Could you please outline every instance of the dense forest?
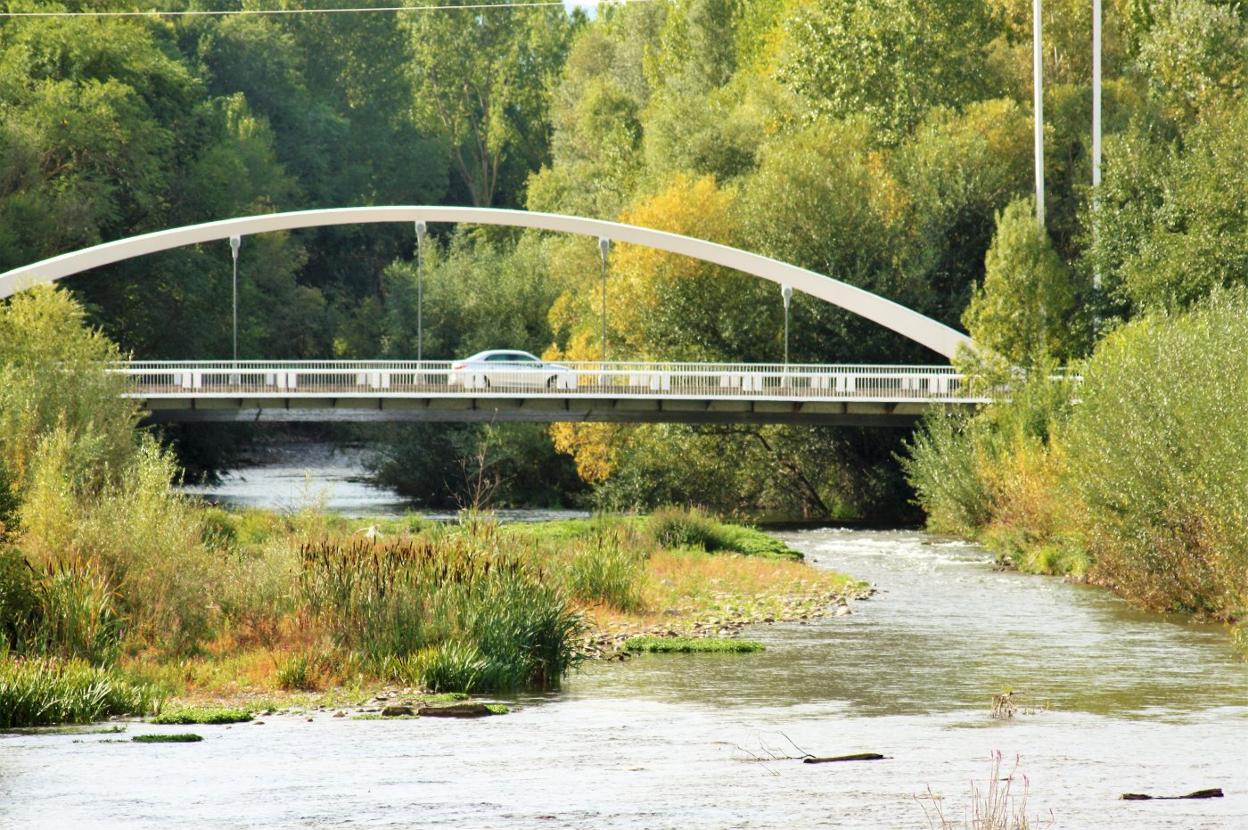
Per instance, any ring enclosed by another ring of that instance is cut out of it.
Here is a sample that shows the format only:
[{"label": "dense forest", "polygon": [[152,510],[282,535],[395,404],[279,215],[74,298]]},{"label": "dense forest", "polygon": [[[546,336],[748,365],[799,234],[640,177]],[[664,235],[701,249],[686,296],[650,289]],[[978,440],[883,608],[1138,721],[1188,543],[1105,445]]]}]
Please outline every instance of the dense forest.
[{"label": "dense forest", "polygon": [[[598,6],[594,15],[552,7],[271,16],[0,18],[0,270],[105,240],[178,225],[265,211],[376,204],[487,204],[615,219],[738,245],[848,281],[961,328],[1016,366],[1066,362],[1088,355],[1099,335],[1149,314],[1181,314],[1220,287],[1248,281],[1247,13],[1238,4],[1187,0],[1110,0],[1105,9],[1105,184],[1091,193],[1091,4],[1050,0],[1044,9],[1046,227],[1032,219],[1031,4],[1014,0],[657,0]],[[895,460],[907,436],[890,431],[819,428],[565,425],[551,427],[414,426],[355,436],[385,448],[377,475],[427,503],[451,498],[458,462],[484,447],[510,501],[585,499],[619,507],[689,500],[720,508],[815,516],[894,516],[907,509],[910,490]],[[367,225],[246,238],[240,260],[242,357],[414,357],[415,243],[412,227]],[[452,357],[491,347],[514,347],[566,358],[598,357],[598,254],[594,240],[438,226],[426,255],[425,356]],[[772,284],[654,251],[619,246],[611,252],[608,344],[613,358],[772,361],[783,349],[781,297]],[[225,243],[187,248],[106,268],[68,282],[93,324],[135,356],[151,359],[229,356],[229,252]],[[796,362],[936,361],[918,345],[800,294],[794,298],[791,353]],[[235,435],[204,430],[173,435],[186,458],[211,466]],[[159,9],[330,7],[340,2],[163,1]],[[130,9],[126,3],[8,1],[0,11]]]}]

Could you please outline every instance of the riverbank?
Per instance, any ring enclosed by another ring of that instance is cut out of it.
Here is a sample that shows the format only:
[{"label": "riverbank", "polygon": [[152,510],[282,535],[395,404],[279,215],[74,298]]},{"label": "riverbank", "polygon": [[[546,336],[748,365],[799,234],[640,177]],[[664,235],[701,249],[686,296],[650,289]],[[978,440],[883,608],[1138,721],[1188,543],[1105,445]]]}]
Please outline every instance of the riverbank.
[{"label": "riverbank", "polygon": [[[186,505],[184,519],[196,528],[199,545],[167,554],[169,580],[198,580],[198,585],[151,585],[152,592],[100,596],[112,624],[87,638],[95,653],[75,653],[76,641],[24,654],[47,662],[43,675],[56,675],[62,659],[109,668],[111,682],[143,689],[145,701],[243,706],[252,711],[357,707],[365,700],[430,692],[491,693],[553,688],[584,660],[615,656],[629,636],[734,636],[744,625],[849,614],[849,602],[866,595],[868,587],[844,575],[812,568],[792,549],[761,531],[717,521],[694,510],[668,509],[652,515],[501,525],[488,514],[465,513],[456,523],[437,523],[418,517],[355,519],[308,510],[292,514]],[[53,584],[84,590],[81,574],[69,573],[55,584],[33,572],[24,588],[31,598],[30,644],[49,619],[40,605]],[[149,602],[186,626],[181,632],[152,632],[127,614]],[[84,608],[85,617],[64,620],[64,632],[82,632],[98,621],[97,609]],[[52,644],[59,629],[41,634]]]}]

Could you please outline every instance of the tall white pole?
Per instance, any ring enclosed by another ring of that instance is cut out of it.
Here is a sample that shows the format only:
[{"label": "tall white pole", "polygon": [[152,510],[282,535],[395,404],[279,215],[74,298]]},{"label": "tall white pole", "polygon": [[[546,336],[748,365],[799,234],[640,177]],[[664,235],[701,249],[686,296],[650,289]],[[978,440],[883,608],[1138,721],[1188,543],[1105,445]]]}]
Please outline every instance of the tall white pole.
[{"label": "tall white pole", "polygon": [[418,274],[417,297],[418,302],[417,317],[418,336],[417,351],[417,362],[423,361],[423,246],[427,228],[425,221],[418,221],[414,224],[417,238],[417,266]]},{"label": "tall white pole", "polygon": [[604,370],[608,355],[607,348],[607,271],[608,255],[610,247],[610,239],[602,236],[599,241],[601,264],[601,358]]},{"label": "tall white pole", "polygon": [[1042,26],[1041,22],[1042,0],[1033,0],[1033,113],[1035,141],[1035,166],[1036,212],[1038,222],[1043,225],[1045,221],[1044,190],[1043,104],[1042,63]]},{"label": "tall white pole", "polygon": [[784,312],[784,369],[787,374],[789,362],[789,320],[791,300],[793,291],[792,286],[786,285],[782,285],[782,297]]},{"label": "tall white pole", "polygon": [[238,359],[238,259],[241,242],[241,236],[235,235],[229,238],[233,266],[232,295],[233,367],[237,369]]},{"label": "tall white pole", "polygon": [[[1092,47],[1093,96],[1092,105],[1092,230],[1094,239],[1097,232],[1099,205],[1099,188],[1101,181],[1101,104],[1102,100],[1101,81],[1102,0],[1093,0]],[[1094,288],[1100,288],[1100,268],[1094,270],[1093,279]]]}]

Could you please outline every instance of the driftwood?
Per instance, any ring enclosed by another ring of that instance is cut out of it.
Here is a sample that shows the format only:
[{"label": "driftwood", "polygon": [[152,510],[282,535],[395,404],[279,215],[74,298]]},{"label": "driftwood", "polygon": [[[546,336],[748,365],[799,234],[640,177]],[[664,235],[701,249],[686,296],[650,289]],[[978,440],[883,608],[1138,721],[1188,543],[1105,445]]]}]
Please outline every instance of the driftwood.
[{"label": "driftwood", "polygon": [[808,756],[803,759],[803,763],[811,764],[835,762],[856,761],[882,760],[887,757],[878,753],[859,753],[847,755],[827,757]]},{"label": "driftwood", "polygon": [[1120,796],[1121,800],[1135,801],[1142,800],[1165,800],[1198,799],[1218,798],[1225,797],[1221,788],[1212,788],[1195,791],[1185,795],[1175,796],[1154,796],[1146,794],[1134,793],[1125,793]]}]

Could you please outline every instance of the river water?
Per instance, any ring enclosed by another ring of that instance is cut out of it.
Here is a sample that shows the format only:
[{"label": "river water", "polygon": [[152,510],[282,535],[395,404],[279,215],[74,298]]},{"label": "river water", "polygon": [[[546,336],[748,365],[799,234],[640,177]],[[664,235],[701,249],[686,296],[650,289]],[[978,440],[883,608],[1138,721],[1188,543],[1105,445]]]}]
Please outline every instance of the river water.
[{"label": "river water", "polygon": [[[938,794],[946,816],[963,819],[973,781],[985,787],[994,750],[1025,774],[1033,828],[1247,828],[1248,824],[1248,664],[1235,660],[1223,631],[1135,612],[1104,592],[1049,579],[994,571],[982,549],[917,533],[815,530],[781,534],[819,567],[832,567],[873,581],[879,592],[846,617],[748,630],[768,651],[753,655],[650,656],[584,668],[558,694],[521,698],[509,716],[473,721],[352,721],[317,712],[314,718],[274,717],[261,726],[198,727],[203,743],[161,746],[103,742],[110,736],[49,734],[0,736],[0,826],[48,828],[165,827],[928,828],[920,795]],[[1002,722],[989,718],[990,695],[1007,687],[1049,707]],[[794,746],[818,755],[881,751],[888,760],[816,765],[757,758],[798,754]],[[1220,786],[1227,796],[1214,801],[1118,801],[1123,791],[1171,795]],[[162,729],[135,723],[129,735]]]}]

